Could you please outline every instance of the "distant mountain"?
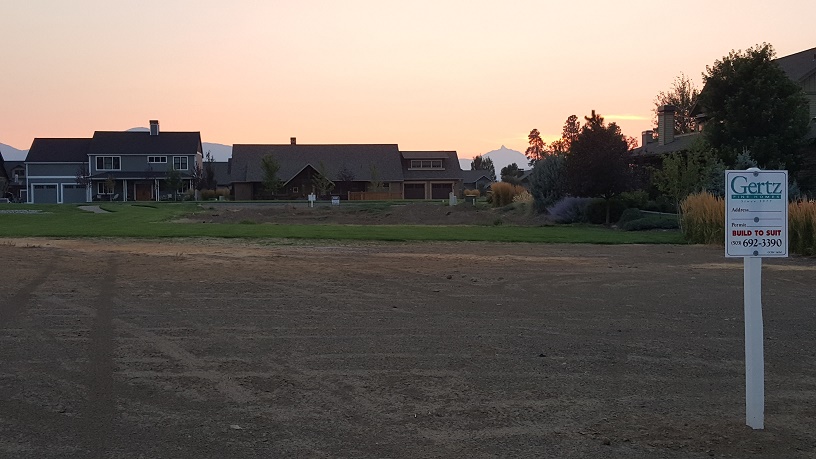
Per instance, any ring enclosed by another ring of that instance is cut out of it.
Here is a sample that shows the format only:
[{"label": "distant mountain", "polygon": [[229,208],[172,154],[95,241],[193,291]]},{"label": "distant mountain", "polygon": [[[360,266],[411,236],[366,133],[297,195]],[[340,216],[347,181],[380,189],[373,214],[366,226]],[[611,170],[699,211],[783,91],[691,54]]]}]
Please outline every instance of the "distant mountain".
[{"label": "distant mountain", "polygon": [[28,150],[19,150],[6,144],[0,143],[0,152],[2,156],[5,161],[24,161],[27,155]]},{"label": "distant mountain", "polygon": [[[524,154],[518,151],[510,149],[502,145],[499,149],[491,151],[482,155],[482,156],[490,158],[493,162],[497,178],[500,174],[501,169],[512,163],[516,163],[520,169],[529,169],[529,160]],[[460,159],[460,165],[463,170],[469,170],[472,159],[466,159]]]}]

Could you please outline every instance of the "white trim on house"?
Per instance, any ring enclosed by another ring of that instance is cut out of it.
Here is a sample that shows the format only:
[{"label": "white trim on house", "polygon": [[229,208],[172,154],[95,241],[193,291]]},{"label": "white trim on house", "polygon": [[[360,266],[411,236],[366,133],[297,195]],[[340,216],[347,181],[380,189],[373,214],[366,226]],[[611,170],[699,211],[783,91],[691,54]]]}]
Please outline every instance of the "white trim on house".
[{"label": "white trim on house", "polygon": [[56,191],[57,195],[56,203],[61,203],[60,186],[60,182],[54,183],[29,183],[29,189],[27,190],[28,194],[28,198],[27,203],[30,204],[34,204],[33,200],[34,194],[34,190],[35,186],[53,186]]},{"label": "white trim on house", "polygon": [[76,176],[28,176],[29,179],[76,179]]}]

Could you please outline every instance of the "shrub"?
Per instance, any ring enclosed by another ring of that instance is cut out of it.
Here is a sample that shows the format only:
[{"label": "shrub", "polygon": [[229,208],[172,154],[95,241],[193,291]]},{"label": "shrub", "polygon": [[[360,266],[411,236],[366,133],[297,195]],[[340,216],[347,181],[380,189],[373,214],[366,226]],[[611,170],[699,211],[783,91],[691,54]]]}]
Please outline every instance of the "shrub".
[{"label": "shrub", "polygon": [[798,201],[789,203],[789,250],[792,252],[807,255],[816,255],[816,201]]},{"label": "shrub", "polygon": [[527,190],[522,187],[517,185],[513,185],[505,182],[498,182],[493,184],[491,188],[492,192],[492,203],[494,207],[502,207],[512,203],[515,196]]},{"label": "shrub", "polygon": [[635,208],[629,208],[624,210],[620,217],[618,221],[619,226],[628,222],[641,219],[645,217],[643,213],[639,209]]},{"label": "shrub", "polygon": [[464,189],[463,194],[464,196],[468,196],[479,197],[481,194],[480,190],[476,189]]},{"label": "shrub", "polygon": [[[607,201],[603,199],[595,198],[597,199],[592,199],[587,208],[587,218],[590,223],[597,224],[606,224]],[[610,223],[618,220],[626,208],[625,204],[621,202],[618,198],[610,200]]]},{"label": "shrub", "polygon": [[553,221],[557,223],[581,223],[587,221],[587,208],[592,199],[590,198],[566,197],[558,201],[547,209],[547,211]]},{"label": "shrub", "polygon": [[688,195],[680,204],[680,217],[681,229],[687,241],[692,243],[711,244],[724,244],[725,206],[724,199],[705,192]]},{"label": "shrub", "polygon": [[[641,218],[630,220],[618,225],[620,229],[627,231],[636,231],[660,229],[676,229],[680,226],[677,217],[673,215],[666,215],[646,214]],[[628,209],[627,211],[632,210],[636,210],[634,209]]]},{"label": "shrub", "polygon": [[525,189],[525,190],[514,196],[512,201],[513,203],[532,204],[534,201],[533,197],[531,193]]},{"label": "shrub", "polygon": [[548,208],[554,205],[566,195],[566,155],[557,153],[546,156],[534,163],[530,179],[532,194],[535,200],[536,208],[540,211],[544,211]]}]

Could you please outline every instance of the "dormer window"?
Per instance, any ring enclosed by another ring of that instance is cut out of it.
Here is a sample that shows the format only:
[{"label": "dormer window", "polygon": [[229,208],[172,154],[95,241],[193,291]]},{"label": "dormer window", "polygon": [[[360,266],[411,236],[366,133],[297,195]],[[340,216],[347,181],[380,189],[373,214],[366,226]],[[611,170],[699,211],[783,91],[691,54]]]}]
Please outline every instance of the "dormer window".
[{"label": "dormer window", "polygon": [[419,170],[443,170],[442,160],[411,160],[410,169]]}]

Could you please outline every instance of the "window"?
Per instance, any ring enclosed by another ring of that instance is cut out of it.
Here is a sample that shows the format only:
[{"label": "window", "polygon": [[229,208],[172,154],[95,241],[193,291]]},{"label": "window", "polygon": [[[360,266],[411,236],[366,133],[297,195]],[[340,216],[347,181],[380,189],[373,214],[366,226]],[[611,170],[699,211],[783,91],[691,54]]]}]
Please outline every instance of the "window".
[{"label": "window", "polygon": [[442,170],[443,168],[442,164],[442,160],[411,160],[410,169],[435,169]]},{"label": "window", "polygon": [[292,187],[292,192],[293,194],[297,194],[299,191],[298,187]]},{"label": "window", "polygon": [[117,156],[96,156],[96,170],[121,170],[121,158]]},{"label": "window", "polygon": [[97,194],[112,194],[112,190],[108,190],[107,182],[97,182]]},{"label": "window", "polygon": [[166,164],[167,162],[167,156],[148,156],[148,163],[159,163]]},{"label": "window", "polygon": [[187,170],[188,168],[188,157],[184,156],[174,156],[173,159],[173,165],[174,169],[179,170]]}]

